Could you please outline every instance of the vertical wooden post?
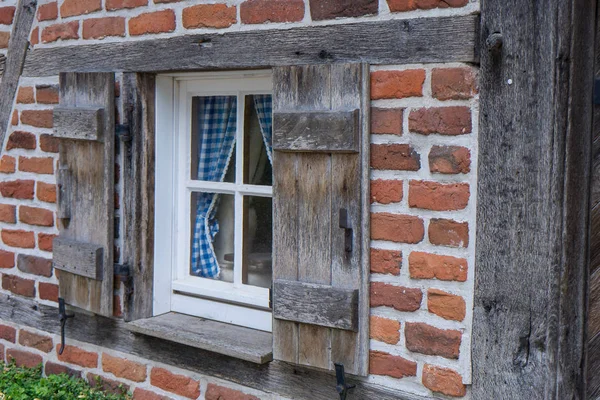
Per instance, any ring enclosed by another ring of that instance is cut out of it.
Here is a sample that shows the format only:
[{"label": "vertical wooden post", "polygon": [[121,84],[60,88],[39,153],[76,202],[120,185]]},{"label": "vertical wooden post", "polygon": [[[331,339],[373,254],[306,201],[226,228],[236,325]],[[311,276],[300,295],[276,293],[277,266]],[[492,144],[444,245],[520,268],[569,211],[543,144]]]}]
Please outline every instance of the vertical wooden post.
[{"label": "vertical wooden post", "polygon": [[585,321],[588,250],[588,213],[591,148],[592,79],[595,0],[551,0],[531,2],[518,0],[482,0],[481,85],[478,182],[476,271],[473,343],[473,398],[511,398],[580,399],[585,397]]}]

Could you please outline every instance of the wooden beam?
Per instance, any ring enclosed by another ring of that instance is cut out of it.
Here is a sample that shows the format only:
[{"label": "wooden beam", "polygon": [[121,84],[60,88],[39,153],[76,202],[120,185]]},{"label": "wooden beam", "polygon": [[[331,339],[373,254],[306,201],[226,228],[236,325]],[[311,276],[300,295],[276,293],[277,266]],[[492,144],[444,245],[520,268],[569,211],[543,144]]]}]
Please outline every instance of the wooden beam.
[{"label": "wooden beam", "polygon": [[4,139],[11,119],[11,114],[18,83],[25,60],[29,44],[29,36],[34,17],[36,13],[37,4],[37,0],[19,0],[11,34],[8,46],[7,56],[2,69],[3,71],[0,86],[0,143],[4,143]]},{"label": "wooden beam", "polygon": [[53,114],[54,136],[59,138],[81,140],[103,141],[103,109],[96,107],[55,107]]},{"label": "wooden beam", "polygon": [[473,398],[510,398],[585,399],[584,360],[589,180],[591,160],[591,130],[593,49],[595,0],[556,0],[541,2],[524,2],[520,0],[488,0],[482,3],[482,42],[488,46],[481,53],[481,81],[477,215],[477,233],[473,335]]},{"label": "wooden beam", "polygon": [[73,274],[97,280],[103,280],[103,246],[89,243],[85,243],[59,237],[53,240],[53,266],[58,269],[69,272]]},{"label": "wooden beam", "polygon": [[268,67],[278,65],[294,65],[339,62],[366,62],[372,64],[405,64],[435,62],[478,62],[478,15],[381,21],[244,32],[229,32],[221,34],[187,35],[172,38],[127,42],[45,48],[35,49],[27,56],[23,76],[51,76],[63,71],[95,72],[114,71],[155,72]]},{"label": "wooden beam", "polygon": [[[66,325],[66,343],[76,340],[184,369],[193,372],[225,380],[266,392],[276,393],[284,397],[302,400],[329,400],[338,398],[335,376],[330,373],[310,369],[275,361],[261,365],[162,339],[137,335],[129,331],[123,321],[79,311],[71,310],[75,315],[75,319],[69,319]],[[0,320],[33,328],[56,335],[60,335],[60,326],[57,308],[39,304],[33,300],[0,294]],[[349,397],[356,399],[398,400],[424,400],[424,397],[416,396],[369,384],[366,380],[347,376],[347,384],[357,384],[356,388],[351,390]]]}]

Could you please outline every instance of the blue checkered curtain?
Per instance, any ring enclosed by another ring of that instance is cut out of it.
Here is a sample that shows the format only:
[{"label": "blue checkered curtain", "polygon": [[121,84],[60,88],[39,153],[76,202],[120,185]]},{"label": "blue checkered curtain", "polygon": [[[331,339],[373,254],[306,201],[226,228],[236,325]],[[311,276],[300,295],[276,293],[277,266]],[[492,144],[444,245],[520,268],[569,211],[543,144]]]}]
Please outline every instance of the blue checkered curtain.
[{"label": "blue checkered curtain", "polygon": [[[234,149],[236,129],[236,96],[211,96],[199,98],[198,113],[198,180],[217,182],[223,182]],[[191,255],[191,271],[193,275],[209,278],[218,278],[220,270],[213,248],[213,240],[219,229],[218,222],[215,217],[218,205],[219,194],[201,192],[197,194],[196,214]]]},{"label": "blue checkered curtain", "polygon": [[272,95],[254,95],[254,103],[260,125],[261,131],[269,160],[272,166]]}]

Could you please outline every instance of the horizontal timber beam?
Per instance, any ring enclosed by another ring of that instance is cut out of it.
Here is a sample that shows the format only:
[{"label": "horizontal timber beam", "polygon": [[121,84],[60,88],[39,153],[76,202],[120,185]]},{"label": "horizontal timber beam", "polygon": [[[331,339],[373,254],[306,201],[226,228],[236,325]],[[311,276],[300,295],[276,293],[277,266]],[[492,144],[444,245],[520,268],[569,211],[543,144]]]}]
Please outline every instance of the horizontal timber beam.
[{"label": "horizontal timber beam", "polygon": [[[75,318],[68,321],[66,327],[66,344],[72,339],[177,367],[201,374],[226,380],[259,390],[279,394],[285,397],[302,400],[330,400],[338,397],[335,376],[326,372],[307,369],[277,361],[261,365],[165,340],[132,333],[126,327],[126,323],[119,319],[114,319],[91,314],[74,309]],[[32,300],[4,294],[0,294],[0,321],[26,326],[57,335],[61,334],[57,308],[39,304]],[[358,385],[350,391],[352,399],[405,400],[425,400],[423,397],[405,394],[372,385],[347,376],[347,383]]]},{"label": "horizontal timber beam", "polygon": [[453,17],[379,21],[281,29],[179,36],[173,38],[34,49],[28,54],[23,72],[25,77],[51,76],[70,71],[87,72],[127,71],[140,72],[156,72],[269,67],[279,65],[290,65],[341,62],[366,62],[372,65],[383,64],[402,64],[444,62],[461,62],[478,63],[479,14]]}]

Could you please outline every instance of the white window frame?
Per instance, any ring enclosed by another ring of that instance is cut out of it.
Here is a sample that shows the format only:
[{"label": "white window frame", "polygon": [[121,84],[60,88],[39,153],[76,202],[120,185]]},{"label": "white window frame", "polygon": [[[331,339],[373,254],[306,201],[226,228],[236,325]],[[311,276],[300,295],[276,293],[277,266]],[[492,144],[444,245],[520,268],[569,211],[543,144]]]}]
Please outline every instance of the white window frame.
[{"label": "white window frame", "polygon": [[[236,178],[234,183],[197,181],[191,180],[191,104],[193,96],[234,95],[238,96],[236,143],[236,162],[240,163],[243,157],[244,143],[243,117],[245,104],[244,96],[251,94],[272,94],[272,75],[271,70],[192,74],[166,74],[157,76],[156,89],[156,150],[155,173],[155,224],[153,312],[154,316],[170,312],[177,312],[266,331],[272,331],[272,314],[269,308],[270,289],[242,284],[242,237],[237,232],[243,222],[242,214],[243,196],[272,197],[272,187],[242,184],[243,172],[240,164],[236,165]],[[191,195],[195,191],[205,191],[234,195],[236,230],[234,248],[234,282],[232,283],[190,275]]]}]

